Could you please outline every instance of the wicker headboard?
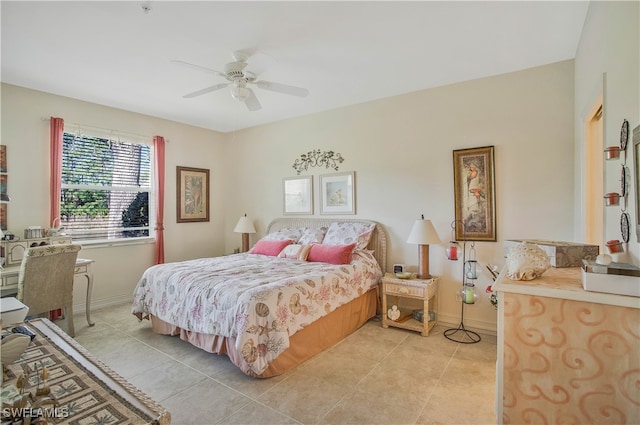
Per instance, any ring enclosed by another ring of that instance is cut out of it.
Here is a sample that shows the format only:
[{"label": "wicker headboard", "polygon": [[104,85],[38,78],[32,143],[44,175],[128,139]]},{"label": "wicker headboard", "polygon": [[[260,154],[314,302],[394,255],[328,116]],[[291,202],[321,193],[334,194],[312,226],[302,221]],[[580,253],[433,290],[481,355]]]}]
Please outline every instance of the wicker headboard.
[{"label": "wicker headboard", "polygon": [[266,234],[275,232],[285,228],[306,227],[327,227],[334,222],[350,222],[371,223],[375,224],[375,228],[373,232],[369,243],[367,249],[372,250],[374,256],[378,262],[384,274],[386,271],[386,257],[387,259],[386,235],[384,227],[379,223],[371,220],[357,219],[315,218],[311,217],[307,218],[295,217],[284,217],[275,219],[269,223],[266,230]]}]

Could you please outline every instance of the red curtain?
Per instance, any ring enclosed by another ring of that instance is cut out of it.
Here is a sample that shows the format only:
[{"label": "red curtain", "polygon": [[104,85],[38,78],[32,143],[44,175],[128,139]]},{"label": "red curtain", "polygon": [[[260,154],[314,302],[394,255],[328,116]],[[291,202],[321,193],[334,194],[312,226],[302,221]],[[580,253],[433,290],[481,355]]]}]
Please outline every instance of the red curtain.
[{"label": "red curtain", "polygon": [[[50,117],[50,124],[50,203],[49,226],[52,227],[61,225],[61,223],[54,224],[54,220],[60,219],[61,178],[62,170],[63,132],[64,134],[64,121],[62,118]],[[50,311],[49,315],[51,320],[56,320],[62,316],[62,309]]]},{"label": "red curtain", "polygon": [[63,144],[64,122],[63,118],[57,118],[51,117],[50,122],[50,161],[51,165],[50,174],[50,204],[49,225],[53,227],[54,225],[53,221],[60,218],[61,177],[62,169],[62,156]]},{"label": "red curtain", "polygon": [[154,142],[154,146],[156,167],[155,180],[156,194],[155,198],[156,202],[156,226],[155,263],[160,264],[164,263],[164,239],[163,235],[164,229],[163,225],[164,207],[164,188],[165,184],[164,180],[165,174],[165,139],[161,136],[155,136],[153,140]]}]

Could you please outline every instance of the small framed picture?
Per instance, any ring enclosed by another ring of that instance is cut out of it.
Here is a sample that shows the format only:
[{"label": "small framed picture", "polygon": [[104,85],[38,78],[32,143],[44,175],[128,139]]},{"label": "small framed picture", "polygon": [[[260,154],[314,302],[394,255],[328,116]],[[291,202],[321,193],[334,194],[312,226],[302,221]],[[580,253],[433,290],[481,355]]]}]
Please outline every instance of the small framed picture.
[{"label": "small framed picture", "polygon": [[355,172],[344,172],[322,175],[320,175],[320,201],[321,205],[320,214],[356,214],[355,197]]},{"label": "small framed picture", "polygon": [[203,169],[177,166],[177,197],[176,201],[177,211],[177,223],[190,222],[209,222],[209,169]]},{"label": "small framed picture", "polygon": [[299,176],[295,177],[288,177],[283,179],[283,211],[284,215],[308,215],[313,214],[313,176]]}]

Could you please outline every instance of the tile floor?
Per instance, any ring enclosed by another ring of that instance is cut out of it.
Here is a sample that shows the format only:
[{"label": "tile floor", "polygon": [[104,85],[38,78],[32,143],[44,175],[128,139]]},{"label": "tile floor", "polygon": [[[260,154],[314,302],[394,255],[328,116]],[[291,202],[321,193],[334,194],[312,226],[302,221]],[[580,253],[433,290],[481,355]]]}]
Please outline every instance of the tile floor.
[{"label": "tile floor", "polygon": [[149,395],[170,411],[174,425],[206,424],[496,424],[494,408],[496,344],[496,337],[486,336],[478,344],[459,344],[446,339],[442,334],[444,327],[437,326],[428,338],[417,333],[394,328],[383,329],[377,320],[372,320],[345,340],[284,375],[267,379],[254,379],[242,374],[226,357],[206,353],[177,338],[154,334],[147,320],[140,323],[130,313],[130,304],[124,304],[92,312],[96,325],[89,328],[83,314],[75,316],[76,340],[113,369]]}]

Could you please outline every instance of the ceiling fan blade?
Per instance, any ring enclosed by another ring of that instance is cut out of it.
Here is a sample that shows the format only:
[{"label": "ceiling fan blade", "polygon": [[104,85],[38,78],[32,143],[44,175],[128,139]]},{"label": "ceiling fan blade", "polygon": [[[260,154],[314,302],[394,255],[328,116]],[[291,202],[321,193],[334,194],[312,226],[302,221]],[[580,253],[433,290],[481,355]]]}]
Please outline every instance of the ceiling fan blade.
[{"label": "ceiling fan blade", "polygon": [[171,60],[170,62],[174,64],[176,64],[188,67],[194,69],[218,75],[224,78],[227,78],[227,75],[225,73],[205,67],[198,65],[186,62],[179,60]]},{"label": "ceiling fan blade", "polygon": [[252,89],[248,89],[250,93],[248,98],[244,101],[247,107],[250,111],[256,111],[261,109],[261,105]]},{"label": "ceiling fan blade", "polygon": [[263,89],[285,94],[291,95],[299,97],[306,97],[309,93],[308,89],[288,85],[266,81],[261,80],[256,82],[257,86]]},{"label": "ceiling fan blade", "polygon": [[191,98],[195,97],[211,92],[227,87],[230,83],[222,83],[215,85],[201,89],[191,93],[189,93],[183,96],[183,98]]},{"label": "ceiling fan blade", "polygon": [[253,49],[250,53],[250,57],[247,59],[248,65],[245,71],[251,73],[254,77],[254,78],[263,73],[267,69],[272,66],[275,61],[272,57],[262,52]]}]

